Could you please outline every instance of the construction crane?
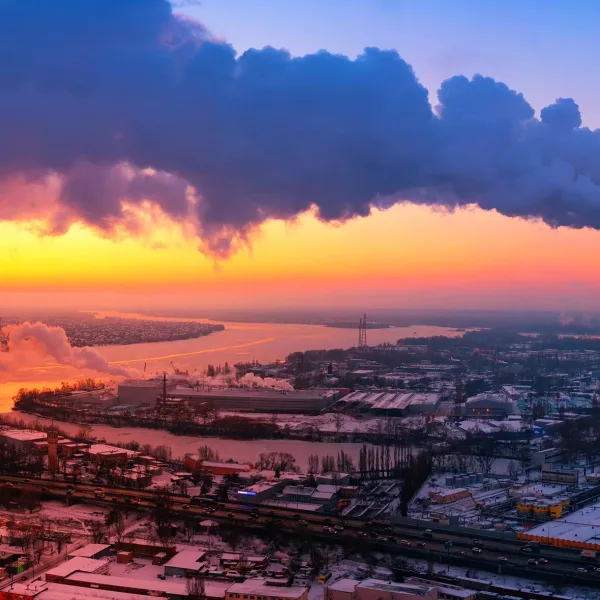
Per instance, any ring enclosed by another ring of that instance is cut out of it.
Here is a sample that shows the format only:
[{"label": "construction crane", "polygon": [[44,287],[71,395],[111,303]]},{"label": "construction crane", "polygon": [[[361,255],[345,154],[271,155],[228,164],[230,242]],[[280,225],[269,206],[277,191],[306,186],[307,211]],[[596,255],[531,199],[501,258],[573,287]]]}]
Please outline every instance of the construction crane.
[{"label": "construction crane", "polygon": [[186,369],[186,371],[182,371],[177,368],[174,364],[173,361],[170,361],[170,364],[173,369],[175,375],[189,375],[189,373]]}]

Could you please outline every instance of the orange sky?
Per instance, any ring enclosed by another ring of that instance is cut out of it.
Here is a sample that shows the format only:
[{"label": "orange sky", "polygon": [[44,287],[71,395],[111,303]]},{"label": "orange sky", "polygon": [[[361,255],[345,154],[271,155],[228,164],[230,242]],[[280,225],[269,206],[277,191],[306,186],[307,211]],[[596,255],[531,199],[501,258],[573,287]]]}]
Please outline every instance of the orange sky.
[{"label": "orange sky", "polygon": [[392,306],[557,308],[562,309],[594,309],[598,304],[600,257],[600,232],[588,230],[553,230],[540,223],[527,222],[473,209],[448,214],[406,204],[336,227],[320,223],[309,213],[295,223],[269,222],[256,234],[250,247],[215,266],[214,261],[198,252],[196,239],[186,239],[174,225],[165,223],[153,229],[152,236],[141,239],[106,239],[78,225],[61,237],[38,237],[28,224],[0,223],[0,301],[3,305],[30,304],[78,306],[87,308],[176,305],[220,306],[339,305],[371,308]]}]

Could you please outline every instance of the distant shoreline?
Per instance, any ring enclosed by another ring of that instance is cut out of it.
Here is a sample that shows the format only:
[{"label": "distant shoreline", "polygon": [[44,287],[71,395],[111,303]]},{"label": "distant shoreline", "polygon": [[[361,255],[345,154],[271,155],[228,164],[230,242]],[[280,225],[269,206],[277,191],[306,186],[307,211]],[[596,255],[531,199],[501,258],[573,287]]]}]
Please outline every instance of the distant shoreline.
[{"label": "distant shoreline", "polygon": [[[352,329],[356,329],[358,326],[358,324],[354,322],[333,322],[324,324],[324,327],[333,328]],[[367,323],[366,329],[388,329],[394,327],[393,325],[380,323]]]}]

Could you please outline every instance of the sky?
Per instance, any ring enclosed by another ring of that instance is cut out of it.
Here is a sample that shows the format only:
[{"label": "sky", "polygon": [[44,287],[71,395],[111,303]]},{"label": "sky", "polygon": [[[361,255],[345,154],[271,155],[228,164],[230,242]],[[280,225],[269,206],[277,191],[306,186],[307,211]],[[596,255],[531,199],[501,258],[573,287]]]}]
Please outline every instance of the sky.
[{"label": "sky", "polygon": [[[161,214],[133,231],[124,226],[106,230],[85,222],[72,222],[63,231],[48,233],[45,213],[33,210],[30,218],[0,220],[0,305],[93,308],[216,307],[349,306],[367,310],[379,307],[597,309],[599,304],[600,232],[593,228],[552,228],[540,219],[525,219],[467,205],[436,207],[400,202],[386,210],[373,209],[369,216],[358,216],[341,223],[322,223],[314,207],[281,221],[276,212],[250,228],[248,235],[225,253],[207,252],[205,244],[184,223]],[[544,2],[443,0],[204,0],[179,3],[178,12],[202,23],[220,41],[228,41],[239,54],[250,48],[285,48],[295,57],[324,50],[354,58],[366,47],[393,49],[411,66],[435,107],[441,83],[452,76],[484,74],[523,94],[537,115],[557,98],[575,98],[585,127],[600,128],[599,79],[595,74],[599,45],[600,4],[593,2]],[[23,205],[35,204],[30,196],[52,194],[46,189],[8,184],[3,190]]]}]

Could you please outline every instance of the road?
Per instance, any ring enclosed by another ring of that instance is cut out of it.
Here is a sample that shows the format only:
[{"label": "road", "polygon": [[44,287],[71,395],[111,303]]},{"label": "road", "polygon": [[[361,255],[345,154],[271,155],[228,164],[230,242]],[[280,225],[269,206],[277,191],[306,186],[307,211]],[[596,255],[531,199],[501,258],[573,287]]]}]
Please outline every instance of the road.
[{"label": "road", "polygon": [[[199,506],[190,503],[190,497],[172,494],[173,510],[177,513],[199,519],[209,519],[258,531],[271,527],[292,535],[306,535],[326,542],[349,545],[415,558],[476,568],[496,573],[513,574],[533,578],[569,580],[584,585],[600,586],[600,572],[579,573],[576,569],[587,566],[581,560],[578,551],[541,546],[540,556],[548,560],[548,564],[530,565],[529,560],[538,556],[522,551],[524,543],[503,539],[484,540],[481,553],[475,553],[473,539],[458,532],[436,531],[433,526],[432,537],[425,538],[424,529],[396,524],[370,524],[363,520],[268,506],[252,506],[226,501]],[[130,509],[151,509],[157,506],[157,493],[124,488],[4,475],[0,475],[0,484],[37,491],[48,497],[61,498],[69,502],[76,500],[104,505],[114,505]]]}]

